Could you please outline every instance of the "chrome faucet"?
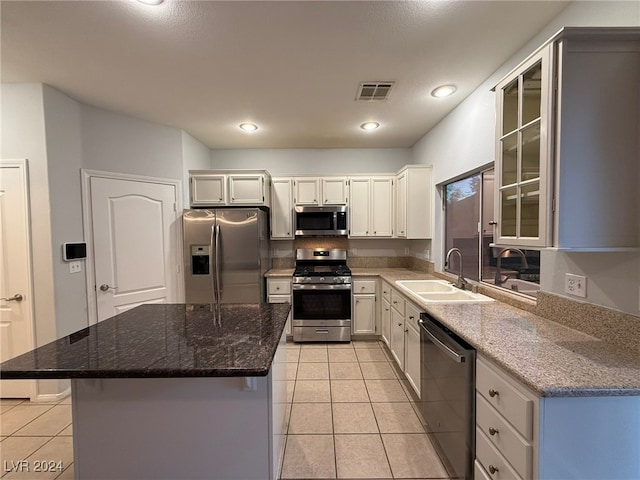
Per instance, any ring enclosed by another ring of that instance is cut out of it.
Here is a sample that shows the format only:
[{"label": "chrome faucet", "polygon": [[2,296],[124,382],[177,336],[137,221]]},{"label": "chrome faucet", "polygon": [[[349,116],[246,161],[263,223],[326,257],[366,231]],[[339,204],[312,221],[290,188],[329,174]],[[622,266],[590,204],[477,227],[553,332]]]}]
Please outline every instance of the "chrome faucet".
[{"label": "chrome faucet", "polygon": [[468,282],[466,280],[463,275],[463,262],[462,253],[459,249],[454,247],[449,250],[446,255],[445,264],[445,268],[449,263],[450,257],[452,253],[457,253],[459,257],[459,270],[457,279],[455,285],[456,287],[464,290],[465,286]]},{"label": "chrome faucet", "polygon": [[518,255],[521,259],[521,269],[525,269],[528,268],[528,263],[525,255],[523,251],[517,248],[503,248],[498,254],[497,258],[497,262],[494,283],[495,285],[499,286],[505,283],[511,276],[511,274],[501,274],[501,262],[504,253],[508,252],[512,252]]}]

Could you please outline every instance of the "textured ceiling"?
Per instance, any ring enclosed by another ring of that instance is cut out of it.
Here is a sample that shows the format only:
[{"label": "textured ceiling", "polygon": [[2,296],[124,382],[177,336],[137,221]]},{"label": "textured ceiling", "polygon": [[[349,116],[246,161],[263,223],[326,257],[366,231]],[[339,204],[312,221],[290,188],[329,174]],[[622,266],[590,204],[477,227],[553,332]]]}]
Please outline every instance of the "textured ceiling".
[{"label": "textured ceiling", "polygon": [[[3,1],[1,5],[1,77],[3,82],[42,82],[53,86],[82,102],[159,123],[184,129],[211,148],[410,147],[552,19],[569,3],[562,1],[416,1],[384,2],[380,1],[224,2],[167,0],[157,8],[128,0],[124,1]],[[361,81],[396,81],[388,101],[359,102],[355,99]],[[433,87],[450,82],[459,88],[452,97],[437,99],[429,96]],[[236,127],[245,120],[261,125],[255,134],[245,134]],[[377,120],[382,127],[373,132],[363,132],[358,126],[366,120]]]}]

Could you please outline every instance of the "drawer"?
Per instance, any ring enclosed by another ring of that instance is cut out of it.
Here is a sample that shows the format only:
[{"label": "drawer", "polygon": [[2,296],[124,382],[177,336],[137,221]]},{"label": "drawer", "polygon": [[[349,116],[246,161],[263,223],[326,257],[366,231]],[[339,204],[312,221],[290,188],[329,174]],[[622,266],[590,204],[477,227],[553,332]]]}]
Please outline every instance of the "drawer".
[{"label": "drawer", "polygon": [[498,414],[496,410],[479,394],[476,397],[476,416],[477,428],[486,434],[486,438],[490,441],[509,462],[518,473],[524,478],[530,478],[532,474],[532,460],[533,450],[531,445],[526,442],[506,420]]},{"label": "drawer", "polygon": [[268,303],[274,303],[272,304],[279,303],[291,303],[291,295],[268,295],[268,300],[267,298]]},{"label": "drawer", "polygon": [[405,309],[405,298],[394,289],[391,289],[391,306],[395,309],[404,317]]},{"label": "drawer", "polygon": [[422,310],[420,309],[412,303],[406,300],[405,307],[406,312],[405,317],[405,325],[413,328],[418,333],[420,328],[418,322],[420,318],[420,314]]},{"label": "drawer", "polygon": [[512,384],[513,380],[508,379],[504,376],[496,372],[493,367],[478,359],[476,366],[476,388],[479,394],[505,418],[527,440],[531,441],[533,438],[533,415],[534,401],[523,394]]},{"label": "drawer", "polygon": [[382,298],[386,300],[387,300],[387,302],[391,303],[391,292],[392,288],[391,287],[388,283],[384,282],[382,284]]},{"label": "drawer", "polygon": [[489,474],[485,471],[483,467],[477,459],[474,462],[474,480],[491,480]]},{"label": "drawer", "polygon": [[354,280],[353,283],[352,290],[353,294],[376,294],[376,280]]},{"label": "drawer", "polygon": [[291,279],[267,279],[267,293],[270,295],[276,294],[277,295],[281,294],[284,295],[291,295]]},{"label": "drawer", "polygon": [[[480,463],[485,472],[489,474],[489,478],[496,480],[503,479],[523,480],[500,453],[491,443],[481,430],[476,428],[476,461]],[[491,473],[494,468],[495,470]]]}]

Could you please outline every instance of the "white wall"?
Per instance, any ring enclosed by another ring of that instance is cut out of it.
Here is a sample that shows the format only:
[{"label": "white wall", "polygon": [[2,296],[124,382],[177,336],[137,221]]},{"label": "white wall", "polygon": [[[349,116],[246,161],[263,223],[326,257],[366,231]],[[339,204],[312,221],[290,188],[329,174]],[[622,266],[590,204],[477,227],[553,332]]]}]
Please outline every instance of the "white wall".
[{"label": "white wall", "polygon": [[183,208],[188,208],[190,204],[189,193],[189,177],[188,170],[208,169],[211,168],[211,152],[209,148],[204,145],[187,133],[182,130],[182,151],[183,173]]},{"label": "white wall", "polygon": [[54,287],[54,278],[52,261],[50,205],[43,98],[43,88],[41,84],[3,84],[1,110],[2,114],[1,143],[1,155],[3,159],[20,159],[25,157],[28,161],[31,216],[31,225],[34,293],[35,335],[36,346],[40,346],[56,339]]},{"label": "white wall", "polygon": [[57,337],[67,335],[88,326],[86,279],[86,263],[82,260],[82,273],[69,274],[69,264],[62,259],[62,246],[64,242],[84,241],[82,212],[80,174],[82,159],[81,124],[81,105],[52,87],[44,85],[44,110],[46,133],[46,140],[50,201],[55,208],[51,209],[51,244],[55,292],[55,315],[57,326]]},{"label": "white wall", "polygon": [[346,174],[369,173],[394,173],[405,165],[412,163],[412,149],[400,148],[389,149],[265,149],[211,150],[211,168],[220,169],[267,169],[272,176],[292,174]]},{"label": "white wall", "polygon": [[[453,111],[413,146],[413,163],[433,165],[433,179],[437,184],[494,161],[495,106],[492,88],[500,79],[563,26],[640,26],[640,2],[622,2],[604,1],[582,2],[572,3],[492,75]],[[638,284],[637,262],[631,261],[617,269],[616,273],[627,286],[624,295],[632,301],[621,301],[614,287],[609,287],[607,274],[592,267],[599,261],[592,261],[592,254],[582,254],[574,258],[567,258],[565,253],[554,252],[545,254],[541,282],[543,289],[560,294],[564,292],[564,283],[560,284],[559,278],[564,276],[564,268],[588,271],[593,288],[588,294],[588,301],[610,307],[637,314]],[[442,270],[443,248],[442,236],[436,233],[431,245],[431,256],[438,270]],[[440,195],[437,191],[434,206],[435,231],[441,232],[443,223]],[[635,298],[635,309],[628,308]]]},{"label": "white wall", "polygon": [[83,168],[97,170],[180,180],[183,178],[182,155],[182,130],[157,124],[87,105],[82,105],[82,142]]}]

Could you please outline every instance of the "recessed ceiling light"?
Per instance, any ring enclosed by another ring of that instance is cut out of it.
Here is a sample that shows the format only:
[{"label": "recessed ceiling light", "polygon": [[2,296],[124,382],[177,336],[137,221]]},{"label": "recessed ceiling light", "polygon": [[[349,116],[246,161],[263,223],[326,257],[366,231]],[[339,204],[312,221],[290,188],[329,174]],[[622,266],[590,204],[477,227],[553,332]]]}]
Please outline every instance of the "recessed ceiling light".
[{"label": "recessed ceiling light", "polygon": [[431,92],[431,95],[438,98],[445,97],[452,95],[457,89],[456,86],[452,85],[444,85],[436,88]]},{"label": "recessed ceiling light", "polygon": [[370,121],[371,122],[366,122],[360,125],[360,128],[364,130],[373,130],[377,129],[380,125],[380,124],[376,122]]},{"label": "recessed ceiling light", "polygon": [[164,0],[138,0],[138,2],[149,5],[158,5],[162,3],[163,3]]},{"label": "recessed ceiling light", "polygon": [[252,132],[257,131],[258,127],[256,124],[248,122],[244,122],[244,123],[239,124],[239,128],[246,132]]}]

